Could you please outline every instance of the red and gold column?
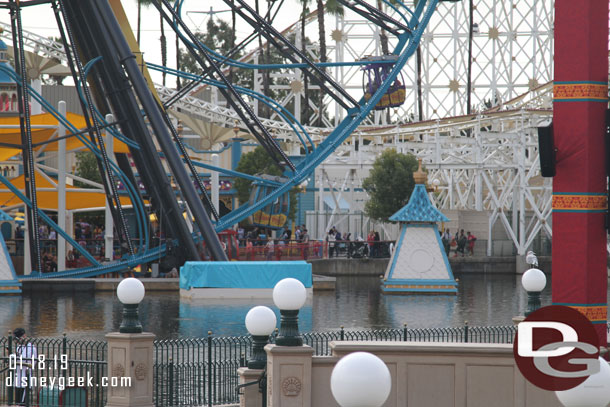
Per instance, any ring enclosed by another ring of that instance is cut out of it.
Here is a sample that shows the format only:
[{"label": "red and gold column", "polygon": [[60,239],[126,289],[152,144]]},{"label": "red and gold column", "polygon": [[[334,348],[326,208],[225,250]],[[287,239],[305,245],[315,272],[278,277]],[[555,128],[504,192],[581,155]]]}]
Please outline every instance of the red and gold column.
[{"label": "red and gold column", "polygon": [[607,297],[606,238],[605,219],[607,203],[605,156],[605,113],[608,103],[608,0],[555,0],[554,103],[554,117],[553,121],[555,145],[557,149],[557,171],[553,181],[553,230],[552,285],[553,303],[574,307],[587,316],[595,325],[602,345],[606,345]]}]

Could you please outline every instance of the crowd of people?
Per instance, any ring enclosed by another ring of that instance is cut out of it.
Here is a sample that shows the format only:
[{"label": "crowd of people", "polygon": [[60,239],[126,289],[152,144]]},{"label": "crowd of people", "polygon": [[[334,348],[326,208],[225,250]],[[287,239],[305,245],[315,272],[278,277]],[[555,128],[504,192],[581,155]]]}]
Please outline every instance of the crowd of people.
[{"label": "crowd of people", "polygon": [[[220,239],[230,258],[248,260],[279,260],[291,258],[332,258],[336,257],[359,258],[389,258],[393,251],[394,242],[382,242],[378,231],[371,230],[364,239],[360,236],[353,240],[351,233],[342,233],[334,226],[327,232],[324,240],[312,239],[305,225],[297,225],[293,231],[288,227],[275,231],[262,227],[253,227],[246,229],[240,225],[232,232],[237,234],[237,242],[233,244]],[[455,257],[468,255],[473,257],[476,237],[471,231],[465,232],[463,228],[452,235],[448,228],[441,233],[441,240],[447,255]],[[98,225],[75,222],[74,237],[78,244],[94,255],[101,255],[104,244],[104,229]],[[57,239],[56,232],[45,225],[39,225],[39,236],[42,242],[42,264],[44,272],[56,272],[58,265],[56,254],[56,246],[52,241]],[[66,267],[73,268],[79,266],[80,253],[73,248],[68,251],[66,258]],[[23,234],[23,230],[19,225],[14,235]]]},{"label": "crowd of people", "polygon": [[447,255],[450,256],[451,250],[454,249],[454,257],[458,257],[459,253],[464,258],[466,248],[469,256],[474,256],[474,251],[475,243],[477,239],[475,235],[468,230],[465,236],[463,228],[453,236],[451,234],[449,229],[445,229],[441,236],[441,239]]}]

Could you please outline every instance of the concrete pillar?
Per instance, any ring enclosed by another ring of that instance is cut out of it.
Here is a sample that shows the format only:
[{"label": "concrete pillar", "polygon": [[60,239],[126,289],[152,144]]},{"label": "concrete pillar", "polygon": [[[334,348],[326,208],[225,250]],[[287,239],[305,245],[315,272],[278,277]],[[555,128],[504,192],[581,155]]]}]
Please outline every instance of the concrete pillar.
[{"label": "concrete pillar", "polygon": [[312,364],[313,348],[307,345],[294,347],[290,346],[278,346],[271,344],[264,347],[267,353],[267,376],[268,374],[267,403],[267,407],[312,407],[311,401],[312,381],[311,383],[312,371]]},{"label": "concrete pillar", "polygon": [[[241,388],[240,393],[240,407],[262,407],[262,393],[260,392],[258,384],[253,384],[246,387]],[[246,367],[242,367],[237,370],[239,377],[239,384],[249,383],[258,381],[263,373],[263,370],[257,369],[250,369]]]},{"label": "concrete pillar", "polygon": [[108,349],[108,376],[119,377],[131,377],[131,386],[119,387],[108,386],[108,397],[106,407],[153,407],[153,343],[155,335],[151,333],[131,334],[115,333],[106,334]]},{"label": "concrete pillar", "polygon": [[516,271],[515,269],[516,274],[520,275],[525,273],[531,266],[526,262],[526,255],[519,255],[519,253],[516,257]]},{"label": "concrete pillar", "polygon": [[[40,103],[33,98],[31,98],[31,114],[33,115],[37,115],[42,113],[42,109]],[[31,81],[31,85],[34,91],[35,91],[39,94],[42,95],[42,82],[40,78],[36,78]]]}]

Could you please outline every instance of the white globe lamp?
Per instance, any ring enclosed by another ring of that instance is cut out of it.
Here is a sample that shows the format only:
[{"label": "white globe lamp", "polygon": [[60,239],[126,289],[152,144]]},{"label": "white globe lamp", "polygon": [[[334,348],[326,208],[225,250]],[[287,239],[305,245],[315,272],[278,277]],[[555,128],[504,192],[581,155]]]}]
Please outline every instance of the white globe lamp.
[{"label": "white globe lamp", "polygon": [[303,341],[299,333],[298,324],[298,315],[299,311],[305,303],[307,296],[306,288],[299,280],[292,278],[287,278],[278,282],[273,289],[273,300],[275,304],[280,310],[281,319],[279,336],[276,339],[275,343],[279,346],[303,346]]},{"label": "white globe lamp", "polygon": [[386,365],[381,359],[374,355],[366,352],[355,352],[344,357],[337,363],[332,372],[331,377],[331,390],[334,397],[341,407],[379,407],[383,405],[389,396],[391,389],[391,376],[389,370]]},{"label": "white globe lamp", "polygon": [[600,368],[599,372],[590,376],[581,384],[569,390],[555,392],[560,402],[566,407],[606,407],[610,401],[610,366],[607,361],[599,357]]},{"label": "white globe lamp", "polygon": [[521,280],[523,288],[528,292],[528,308],[525,314],[526,317],[540,307],[540,294],[546,286],[546,276],[542,271],[536,268],[531,268],[524,273]]},{"label": "white globe lamp", "polygon": [[138,307],[145,294],[145,290],[144,286],[140,280],[135,278],[126,278],[120,282],[117,288],[117,295],[120,301],[123,305],[123,319],[119,329],[119,333],[142,333],[142,326],[139,320],[138,311]]},{"label": "white globe lamp", "polygon": [[247,314],[245,320],[246,327],[253,339],[251,356],[248,362],[248,368],[253,369],[263,369],[266,365],[267,360],[264,346],[268,343],[269,337],[274,330],[276,326],[277,319],[275,313],[269,308],[265,306],[255,306]]},{"label": "white globe lamp", "polygon": [[276,284],[273,290],[273,300],[276,306],[281,310],[299,310],[305,304],[307,295],[305,286],[298,280],[293,278],[285,278]]}]

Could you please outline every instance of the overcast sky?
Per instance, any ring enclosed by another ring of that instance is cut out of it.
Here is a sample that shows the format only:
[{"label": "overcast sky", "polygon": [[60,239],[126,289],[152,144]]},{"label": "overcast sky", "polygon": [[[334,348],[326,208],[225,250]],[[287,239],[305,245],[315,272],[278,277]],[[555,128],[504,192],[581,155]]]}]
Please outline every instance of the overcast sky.
[{"label": "overcast sky", "polygon": [[[159,14],[154,6],[142,7],[141,48],[147,60],[154,63],[161,63],[160,50],[160,28]],[[49,4],[24,8],[22,16],[24,29],[46,37],[59,35],[55,24],[55,20]],[[186,0],[183,7],[182,17],[192,30],[203,30],[209,18],[208,14],[196,13],[200,11],[209,11],[211,6],[214,11],[230,10],[222,0]],[[296,5],[296,0],[286,0],[285,6],[276,20],[276,28],[281,30],[298,20],[298,13],[294,13]],[[169,26],[165,25],[165,31],[167,39],[168,65],[175,68],[175,35]],[[123,0],[122,2],[129,19],[134,34],[137,26],[137,0]],[[244,38],[252,32],[251,27],[242,22],[237,28],[237,38]],[[214,15],[214,18],[221,18],[230,23],[231,17],[231,12],[225,12]],[[10,23],[9,13],[5,10],[0,10],[0,21]],[[266,1],[261,0],[261,13],[266,12]],[[160,74],[153,74],[154,82],[160,82]]]}]

